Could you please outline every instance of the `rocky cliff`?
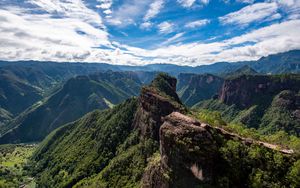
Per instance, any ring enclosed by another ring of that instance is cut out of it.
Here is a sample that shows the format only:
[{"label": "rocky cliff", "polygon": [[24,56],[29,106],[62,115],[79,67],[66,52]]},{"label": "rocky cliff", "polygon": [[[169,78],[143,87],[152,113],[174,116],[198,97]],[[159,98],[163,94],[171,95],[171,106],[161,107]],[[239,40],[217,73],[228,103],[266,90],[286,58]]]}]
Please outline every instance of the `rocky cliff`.
[{"label": "rocky cliff", "polygon": [[[164,118],[164,122],[160,129],[160,161],[150,165],[144,174],[142,182],[143,187],[238,187],[252,187],[253,179],[256,174],[259,170],[275,178],[273,180],[269,179],[268,185],[273,185],[280,183],[279,185],[287,185],[284,178],[287,176],[288,169],[295,159],[292,156],[293,150],[281,150],[276,146],[266,143],[260,142],[245,138],[239,136],[228,132],[220,128],[216,128],[174,111],[173,113]],[[280,155],[282,162],[280,167],[287,170],[278,174],[278,168],[271,165],[276,163],[275,160]],[[251,155],[255,153],[255,157]],[[270,155],[268,157],[262,155]]]},{"label": "rocky cliff", "polygon": [[159,74],[149,86],[143,88],[138,100],[132,99],[111,109],[103,111],[98,111],[88,114],[84,117],[51,133],[43,142],[33,158],[35,163],[33,167],[38,185],[45,187],[148,187],[158,188],[185,187],[253,187],[257,185],[264,187],[291,187],[294,176],[289,175],[296,165],[296,159],[291,150],[281,150],[276,146],[248,139],[202,123],[186,115],[187,111],[180,101],[176,93],[176,79],[165,74]]},{"label": "rocky cliff", "polygon": [[224,103],[228,105],[234,104],[239,107],[243,109],[256,104],[267,102],[271,102],[272,97],[284,90],[290,90],[298,92],[300,88],[300,80],[299,75],[294,75],[272,76],[244,75],[237,78],[231,79],[226,80],[221,89],[219,96],[219,100]]},{"label": "rocky cliff", "polygon": [[139,130],[142,137],[152,138],[158,141],[159,139],[159,130],[162,123],[162,117],[166,116],[175,111],[182,112],[186,111],[178,97],[176,93],[176,86],[177,80],[174,78],[164,74],[159,74],[152,82],[149,86],[143,87],[139,99],[139,103],[136,115],[135,114],[134,125],[133,123],[134,128]]}]

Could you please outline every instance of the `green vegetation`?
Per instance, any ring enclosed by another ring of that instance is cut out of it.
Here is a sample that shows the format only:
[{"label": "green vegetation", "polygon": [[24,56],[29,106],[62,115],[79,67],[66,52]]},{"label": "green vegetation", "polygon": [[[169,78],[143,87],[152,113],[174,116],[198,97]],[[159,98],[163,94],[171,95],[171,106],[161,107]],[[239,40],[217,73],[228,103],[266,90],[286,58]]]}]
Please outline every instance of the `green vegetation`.
[{"label": "green vegetation", "polygon": [[265,134],[271,134],[282,130],[292,135],[299,136],[300,132],[300,121],[298,113],[299,108],[297,100],[299,100],[300,94],[293,91],[287,90],[283,90],[278,94],[273,97],[269,105],[265,105],[265,102],[261,103],[257,105],[249,105],[251,106],[244,109],[238,108],[235,104],[231,105],[227,105],[223,103],[219,100],[211,100],[203,101],[194,106],[193,109],[197,111],[201,111],[205,110],[212,111],[216,111],[220,112],[221,117],[227,122],[235,124],[242,124],[249,128],[253,128],[257,129],[260,133]]},{"label": "green vegetation", "polygon": [[247,146],[238,141],[228,140],[218,149],[221,155],[221,159],[218,164],[220,169],[219,174],[215,177],[217,185],[223,187],[246,187],[262,187],[293,187],[300,182],[294,176],[299,173],[299,168],[298,163],[295,158],[286,156],[278,152],[256,145]]},{"label": "green vegetation", "polygon": [[152,155],[158,148],[158,144],[151,139],[142,140],[137,144],[129,147],[124,150],[124,144],[118,152],[117,156],[111,160],[109,164],[97,175],[93,177],[85,179],[79,182],[75,187],[129,187],[127,188],[134,187],[140,187],[140,181],[147,165],[149,159]]},{"label": "green vegetation", "polygon": [[275,144],[282,146],[284,148],[289,148],[294,150],[295,152],[300,153],[300,138],[296,136],[292,135],[290,135],[284,131],[280,131],[274,132],[270,134],[264,134],[262,133],[258,130],[254,128],[249,128],[246,126],[240,123],[231,123],[233,122],[228,123],[223,119],[220,112],[218,111],[203,110],[199,110],[194,112],[193,111],[192,116],[193,116],[201,121],[209,124],[215,126],[220,127],[230,132],[237,133],[237,134],[246,138],[251,138],[253,139]]},{"label": "green vegetation", "polygon": [[33,157],[33,161],[37,162],[32,164],[35,170],[33,173],[37,178],[37,183],[41,186],[61,187],[72,186],[74,185],[83,179],[99,173],[104,169],[117,154],[118,148],[128,137],[133,127],[131,127],[135,112],[137,108],[137,99],[131,99],[111,109],[102,111],[96,111],[88,114],[76,122],[66,125],[52,132],[40,145]]},{"label": "green vegetation", "polygon": [[152,90],[157,91],[160,95],[170,99],[170,100],[178,103],[181,104],[181,102],[177,95],[174,91],[176,90],[176,84],[177,82],[175,78],[168,75],[169,74],[163,73],[159,73],[155,79],[151,82],[150,87]]},{"label": "green vegetation", "polygon": [[22,185],[26,185],[29,187],[34,187],[35,184],[34,179],[29,176],[27,170],[29,170],[27,164],[28,166],[28,160],[36,148],[36,145],[0,145],[0,186],[1,188],[18,187]]},{"label": "green vegetation", "polygon": [[67,81],[62,88],[39,104],[34,106],[21,114],[11,122],[4,127],[6,127],[5,132],[1,132],[0,143],[16,143],[25,142],[40,141],[46,137],[51,131],[65,124],[76,120],[85,114],[96,109],[101,109],[111,108],[113,105],[118,104],[131,97],[137,95],[141,86],[140,81],[129,73],[108,72],[106,73],[101,73],[89,76],[78,76]]},{"label": "green vegetation", "polygon": [[178,78],[179,79],[178,88],[178,94],[183,103],[188,106],[192,106],[201,101],[209,99],[216,95],[222,86],[224,80],[220,77],[209,74],[198,75],[194,74],[180,74]]}]

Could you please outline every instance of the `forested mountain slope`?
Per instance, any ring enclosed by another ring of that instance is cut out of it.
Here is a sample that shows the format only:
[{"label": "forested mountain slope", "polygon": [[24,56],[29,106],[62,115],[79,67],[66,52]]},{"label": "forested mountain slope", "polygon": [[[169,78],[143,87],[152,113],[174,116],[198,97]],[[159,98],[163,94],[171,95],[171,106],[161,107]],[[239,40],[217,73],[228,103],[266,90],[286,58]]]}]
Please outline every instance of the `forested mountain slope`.
[{"label": "forested mountain slope", "polygon": [[88,112],[97,109],[104,109],[113,107],[113,105],[117,104],[133,96],[138,95],[140,88],[142,84],[139,79],[134,73],[128,72],[113,72],[109,71],[109,72],[95,74],[88,76],[79,76],[68,80],[64,86],[50,97],[33,106],[21,114],[2,129],[2,134],[0,138],[0,143],[13,143],[37,141],[41,140],[54,129],[66,123],[76,120]]},{"label": "forested mountain slope", "polygon": [[44,187],[188,187],[241,187],[272,186],[287,187],[292,186],[297,187],[300,183],[297,178],[297,169],[300,163],[296,155],[255,143],[245,139],[241,139],[238,135],[230,134],[219,129],[202,123],[188,116],[188,111],[182,104],[176,94],[176,79],[161,73],[148,87],[143,87],[140,96],[136,99],[131,99],[109,110],[92,112],[75,122],[66,125],[52,132],[42,143],[32,158],[33,162],[31,168],[39,186]]}]

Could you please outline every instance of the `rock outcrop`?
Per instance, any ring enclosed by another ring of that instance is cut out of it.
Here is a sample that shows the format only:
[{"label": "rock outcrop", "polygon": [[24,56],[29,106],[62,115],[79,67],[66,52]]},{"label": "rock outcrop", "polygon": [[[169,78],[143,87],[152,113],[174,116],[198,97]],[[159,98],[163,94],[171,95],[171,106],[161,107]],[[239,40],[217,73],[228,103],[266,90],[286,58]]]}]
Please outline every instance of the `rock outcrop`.
[{"label": "rock outcrop", "polygon": [[139,103],[137,111],[135,115],[134,123],[133,124],[134,128],[139,130],[141,137],[152,138],[159,141],[159,129],[163,122],[161,117],[164,117],[175,111],[184,112],[185,110],[176,93],[176,79],[172,77],[168,76],[164,74],[160,74],[152,82],[150,86],[144,87],[142,88],[141,93],[139,99]]},{"label": "rock outcrop", "polygon": [[242,109],[247,108],[253,105],[261,103],[266,103],[271,102],[270,100],[274,96],[280,92],[284,90],[290,90],[298,92],[300,89],[300,81],[299,76],[295,75],[283,76],[263,76],[255,75],[257,76],[249,75],[244,75],[237,78],[229,79],[225,81],[219,94],[219,100],[224,103],[228,105],[232,105],[234,104],[238,107]]},{"label": "rock outcrop", "polygon": [[[239,174],[237,179],[229,179],[226,185],[237,187],[248,187],[249,185],[246,186],[247,179],[251,172],[242,172],[244,169],[231,169],[236,167],[229,165],[227,166],[223,151],[227,142],[231,141],[240,144],[241,148],[245,148],[256,147],[260,148],[270,155],[276,155],[276,151],[286,155],[288,161],[290,154],[294,154],[292,150],[278,149],[281,147],[270,144],[246,138],[244,138],[220,128],[210,126],[178,112],[174,112],[162,119],[163,123],[160,129],[160,161],[146,169],[142,181],[143,187],[195,187],[199,186],[210,187],[225,185],[218,181],[234,170],[241,170],[241,174]],[[257,161],[254,163],[247,161],[251,167],[250,169],[261,168],[261,164]],[[242,160],[250,160],[238,157],[234,163],[246,163]],[[239,155],[245,155],[241,152]],[[248,166],[244,168],[250,168]]]}]

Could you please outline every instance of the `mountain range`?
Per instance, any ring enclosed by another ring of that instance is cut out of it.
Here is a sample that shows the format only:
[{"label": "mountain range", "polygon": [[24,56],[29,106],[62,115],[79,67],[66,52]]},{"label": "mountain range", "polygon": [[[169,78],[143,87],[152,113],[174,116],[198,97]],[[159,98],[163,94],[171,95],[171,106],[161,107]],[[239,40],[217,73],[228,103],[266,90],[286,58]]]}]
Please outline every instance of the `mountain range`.
[{"label": "mountain range", "polygon": [[131,71],[154,72],[165,72],[174,76],[176,76],[182,73],[191,73],[200,74],[209,73],[219,75],[221,75],[232,72],[244,66],[248,66],[258,73],[267,74],[300,73],[300,50],[293,50],[287,52],[271,55],[261,58],[256,61],[246,61],[230,63],[228,62],[219,62],[208,65],[202,65],[193,67],[191,66],[182,66],[171,64],[152,64],[141,66],[115,65],[97,62],[97,63],[89,62],[91,63],[77,63],[63,62],[59,63],[55,62],[23,61],[8,62],[6,61],[0,61],[0,67],[10,65],[12,66],[38,68],[39,71],[43,72],[50,77],[54,77],[60,80],[64,78],[76,75],[85,75],[97,71],[105,71],[109,70],[116,71]]},{"label": "mountain range", "polygon": [[294,186],[295,175],[291,172],[297,168],[297,159],[288,151],[277,146],[244,138],[228,132],[223,129],[200,122],[188,115],[188,111],[181,102],[176,93],[176,79],[164,74],[159,74],[150,85],[142,88],[140,96],[129,100],[111,109],[91,112],[79,120],[61,127],[50,134],[40,145],[33,157],[31,165],[32,173],[36,178],[38,184],[43,187],[187,187],[243,187],[247,184],[251,187],[263,182],[267,185]]},{"label": "mountain range", "polygon": [[[300,187],[300,78],[299,74],[300,52],[296,50],[262,58],[256,61],[229,63],[223,63],[194,67],[163,64],[139,66],[129,66],[89,63],[65,63],[26,61],[12,62],[0,62],[0,145],[0,185],[30,186],[25,182],[33,182],[38,187],[143,187],[147,188],[196,187]],[[19,148],[36,147],[33,154],[23,154]],[[2,167],[6,160],[10,166]],[[22,161],[17,165],[11,165],[15,161]]]}]

